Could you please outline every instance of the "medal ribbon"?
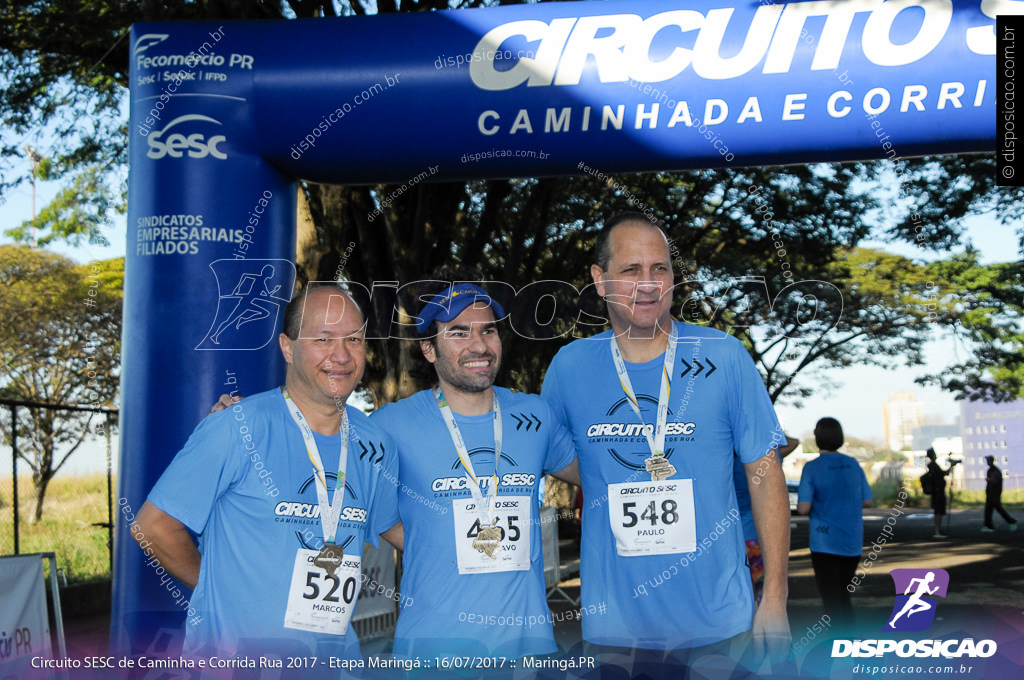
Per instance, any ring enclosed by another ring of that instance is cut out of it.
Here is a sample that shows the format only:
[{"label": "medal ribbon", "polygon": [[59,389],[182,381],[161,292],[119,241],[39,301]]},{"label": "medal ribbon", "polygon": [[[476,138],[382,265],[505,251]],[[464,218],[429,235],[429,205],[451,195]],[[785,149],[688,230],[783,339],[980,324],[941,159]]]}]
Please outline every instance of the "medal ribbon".
[{"label": "medal ribbon", "polygon": [[494,470],[488,495],[485,500],[482,492],[479,479],[474,470],[466,445],[450,408],[439,387],[433,392],[437,403],[451,436],[460,460],[470,479],[469,489],[476,504],[481,523],[486,526],[491,524],[491,503],[497,495],[498,485],[498,477],[497,473],[502,444],[502,425],[500,408],[496,390],[494,393],[493,412],[493,422],[495,446],[494,463]]},{"label": "medal ribbon", "polygon": [[315,484],[320,512],[320,518],[325,544],[335,544],[335,535],[340,518],[345,494],[345,482],[349,436],[348,421],[346,409],[341,409],[341,443],[336,483],[332,501],[328,499],[325,471],[317,445],[310,426],[288,393],[287,388],[283,388],[282,393],[292,418],[302,433],[308,456],[314,468]]},{"label": "medal ribbon", "polygon": [[646,428],[635,393],[633,389],[620,351],[615,336],[611,336],[611,347],[612,355],[621,386],[633,410],[644,426],[644,433],[653,457],[664,456],[665,435],[669,398],[671,387],[671,373],[673,369],[678,333],[673,321],[664,357],[656,419],[653,436]]}]

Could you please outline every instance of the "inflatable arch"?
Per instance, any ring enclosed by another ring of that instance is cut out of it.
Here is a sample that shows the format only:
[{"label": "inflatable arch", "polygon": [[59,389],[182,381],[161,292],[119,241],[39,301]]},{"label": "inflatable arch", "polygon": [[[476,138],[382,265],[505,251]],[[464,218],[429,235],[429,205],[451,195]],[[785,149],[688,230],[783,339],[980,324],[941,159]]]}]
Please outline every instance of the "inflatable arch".
[{"label": "inflatable arch", "polygon": [[118,539],[116,543],[112,646],[123,651],[146,649],[160,630],[179,627],[188,609],[186,597],[129,538],[129,526],[148,492],[218,393],[236,388],[250,394],[278,383],[284,373],[274,333],[294,280],[295,182],[368,183],[641,171],[906,157],[913,154],[994,151],[996,14],[1021,14],[1021,4],[1007,0],[813,0],[808,2],[653,0],[648,2],[550,3],[416,14],[289,21],[137,24],[132,29],[129,214],[126,264]]}]

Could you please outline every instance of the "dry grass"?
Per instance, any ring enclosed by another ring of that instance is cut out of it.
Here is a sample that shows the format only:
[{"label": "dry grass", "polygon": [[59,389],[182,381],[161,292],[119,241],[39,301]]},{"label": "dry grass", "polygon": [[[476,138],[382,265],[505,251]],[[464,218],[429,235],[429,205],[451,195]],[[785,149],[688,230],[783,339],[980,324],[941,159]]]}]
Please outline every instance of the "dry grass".
[{"label": "dry grass", "polygon": [[[18,489],[20,518],[19,531],[19,553],[54,552],[57,557],[58,568],[63,571],[69,583],[90,581],[110,578],[107,528],[92,525],[107,522],[107,485],[105,473],[67,476],[59,474],[50,482],[45,499],[42,519],[38,522],[31,522],[35,508],[34,490],[28,473],[20,468]],[[13,505],[12,477],[8,476],[0,477],[0,554],[14,554]]]}]

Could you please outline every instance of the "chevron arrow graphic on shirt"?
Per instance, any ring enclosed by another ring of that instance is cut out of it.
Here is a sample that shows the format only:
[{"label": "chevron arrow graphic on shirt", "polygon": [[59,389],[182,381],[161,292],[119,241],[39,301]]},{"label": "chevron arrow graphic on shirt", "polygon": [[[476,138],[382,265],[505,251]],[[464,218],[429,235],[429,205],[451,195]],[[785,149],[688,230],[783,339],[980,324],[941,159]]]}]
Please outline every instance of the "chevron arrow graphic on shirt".
[{"label": "chevron arrow graphic on shirt", "polygon": [[707,378],[717,370],[717,366],[708,358],[705,358],[706,366],[702,364],[698,359],[693,359],[693,365],[680,358],[680,361],[685,368],[680,374],[680,377],[685,377],[690,371],[694,371],[693,377],[697,377],[708,368],[707,372],[703,374]]},{"label": "chevron arrow graphic on shirt", "polygon": [[530,431],[531,427],[535,427],[538,431],[543,422],[534,414],[520,413],[518,416],[514,413],[509,413],[517,422],[516,430],[518,431],[525,423],[526,427],[526,431]]},{"label": "chevron arrow graphic on shirt", "polygon": [[362,450],[359,456],[361,460],[365,458],[368,453],[371,454],[369,460],[370,463],[376,463],[383,460],[383,447],[379,454],[373,442],[370,442],[370,448],[368,449],[363,441],[359,440],[359,444]]}]

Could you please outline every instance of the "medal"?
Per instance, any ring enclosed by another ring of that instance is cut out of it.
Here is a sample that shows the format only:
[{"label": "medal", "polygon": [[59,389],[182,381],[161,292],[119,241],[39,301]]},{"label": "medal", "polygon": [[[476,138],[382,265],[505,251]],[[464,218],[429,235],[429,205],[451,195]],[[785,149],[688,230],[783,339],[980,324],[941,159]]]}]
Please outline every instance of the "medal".
[{"label": "medal", "polygon": [[651,476],[652,481],[657,482],[670,478],[676,472],[676,468],[663,456],[653,456],[645,460],[645,466],[646,470]]},{"label": "medal", "polygon": [[495,444],[494,451],[494,470],[487,496],[483,495],[479,479],[475,472],[467,447],[449,405],[438,387],[434,394],[443,419],[448,428],[460,460],[468,476],[468,487],[475,502],[480,528],[471,546],[492,559],[496,559],[496,552],[504,533],[502,529],[494,525],[491,516],[491,508],[498,491],[498,464],[501,453],[502,437],[501,413],[496,390],[493,401],[493,424]]},{"label": "medal", "polygon": [[482,526],[472,544],[475,549],[486,554],[490,559],[496,559],[496,553],[503,535],[503,530],[496,526]]},{"label": "medal", "polygon": [[320,511],[319,515],[324,543],[313,562],[315,566],[325,569],[332,578],[342,559],[343,551],[341,546],[335,544],[335,536],[343,507],[345,492],[345,479],[349,438],[349,425],[346,409],[341,409],[340,437],[341,441],[338,466],[333,497],[329,497],[327,487],[326,472],[311,428],[285,388],[282,393],[290,414],[302,434],[308,456],[314,470],[315,487]]},{"label": "medal", "polygon": [[673,321],[665,350],[656,419],[652,432],[645,424],[623,359],[614,334],[610,339],[612,356],[622,389],[631,407],[640,421],[645,426],[643,430],[652,455],[644,461],[646,470],[651,476],[652,481],[661,481],[670,477],[677,472],[675,468],[665,457],[665,432],[667,420],[668,405],[671,387],[671,373],[673,369],[678,333]]},{"label": "medal", "polygon": [[314,565],[324,569],[330,577],[335,577],[336,569],[340,566],[343,556],[343,550],[341,546],[332,544],[325,544],[320,550],[318,554],[313,561]]}]

